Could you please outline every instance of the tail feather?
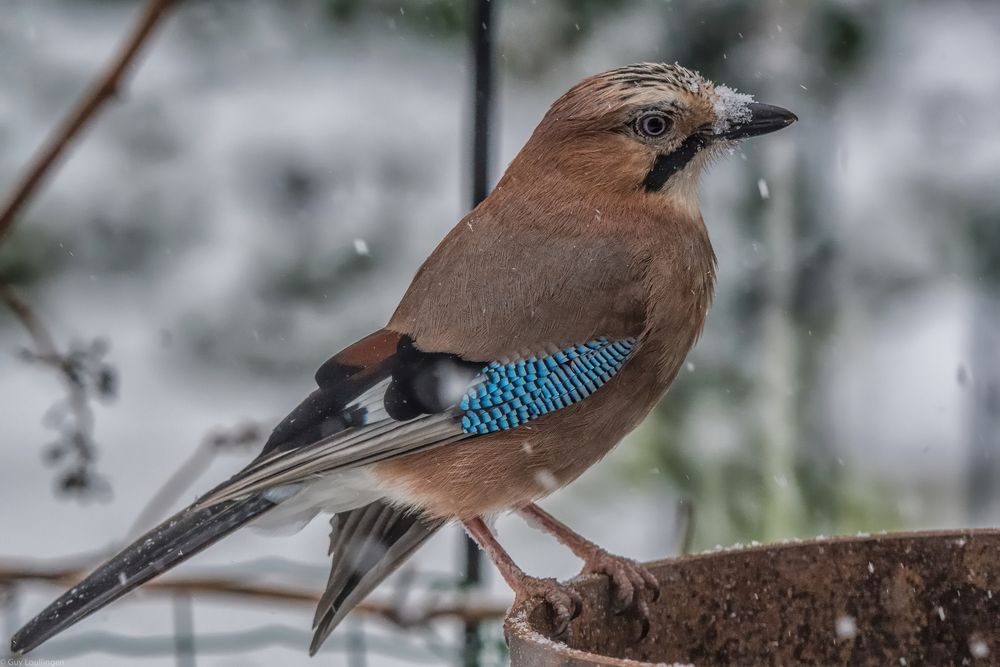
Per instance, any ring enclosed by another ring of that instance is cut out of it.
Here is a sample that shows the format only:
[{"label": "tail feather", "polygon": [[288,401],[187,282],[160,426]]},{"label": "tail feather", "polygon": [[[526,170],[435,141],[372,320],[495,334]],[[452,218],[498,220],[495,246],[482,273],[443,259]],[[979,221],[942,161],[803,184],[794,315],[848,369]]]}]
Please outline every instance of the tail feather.
[{"label": "tail feather", "polygon": [[275,503],[259,495],[194,510],[188,507],[145,534],[89,575],[74,588],[62,595],[11,637],[10,647],[13,654],[22,654],[32,650],[43,642],[160,574],[179,564],[273,507]]},{"label": "tail feather", "polygon": [[383,501],[377,501],[368,505],[334,515],[331,520],[332,527],[330,553],[333,559],[327,587],[318,605],[314,621],[314,634],[309,653],[313,656],[325,640],[351,609],[359,603],[445,523],[444,519],[429,519],[409,509],[397,507]]}]

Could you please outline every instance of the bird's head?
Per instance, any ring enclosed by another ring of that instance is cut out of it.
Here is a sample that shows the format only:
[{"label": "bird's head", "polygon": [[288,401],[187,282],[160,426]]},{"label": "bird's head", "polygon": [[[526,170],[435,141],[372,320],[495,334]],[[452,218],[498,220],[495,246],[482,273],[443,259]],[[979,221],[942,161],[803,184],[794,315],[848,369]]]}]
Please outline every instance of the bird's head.
[{"label": "bird's head", "polygon": [[558,175],[560,181],[579,184],[582,190],[628,196],[639,192],[672,200],[675,205],[696,210],[698,177],[711,158],[740,139],[776,131],[798,120],[794,114],[782,108],[753,101],[753,97],[707,80],[695,72],[675,64],[642,63],[615,69],[587,78],[566,93],[553,104],[517,160],[537,174],[546,171]]}]

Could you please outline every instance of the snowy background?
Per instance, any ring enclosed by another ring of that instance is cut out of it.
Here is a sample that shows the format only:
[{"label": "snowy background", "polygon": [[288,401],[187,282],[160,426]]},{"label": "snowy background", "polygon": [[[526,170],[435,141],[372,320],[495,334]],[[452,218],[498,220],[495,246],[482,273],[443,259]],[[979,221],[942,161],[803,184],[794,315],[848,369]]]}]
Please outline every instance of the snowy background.
[{"label": "snowy background", "polygon": [[[616,0],[608,3],[499,1],[499,86],[493,176],[496,180],[552,100],[586,74],[636,61],[676,61],[799,114],[801,122],[717,165],[703,184],[703,208],[720,260],[718,295],[704,338],[662,408],[601,465],[545,503],[553,512],[611,550],[648,560],[674,553],[676,503],[686,498],[694,508],[694,548],[833,533],[1000,523],[1000,128],[1000,4],[983,2],[796,2]],[[60,463],[47,465],[42,454],[55,436],[42,419],[62,394],[57,377],[17,355],[30,342],[14,318],[0,309],[0,555],[3,562],[53,563],[108,548],[124,538],[148,499],[212,429],[252,421],[270,425],[309,391],[313,370],[334,351],[383,324],[418,265],[467,208],[469,72],[461,1],[199,0],[185,3],[153,42],[124,99],[91,128],[0,249],[0,282],[18,287],[61,344],[105,338],[120,384],[115,400],[95,406],[96,471],[107,480],[111,494],[59,494]],[[138,6],[133,1],[0,0],[0,188],[5,188],[117,43]],[[185,574],[242,572],[318,590],[326,578],[327,525],[319,519],[291,538],[241,532],[184,566]],[[303,664],[312,610],[305,606],[254,607],[230,601],[197,600],[193,612],[198,633],[259,631],[269,647],[199,651],[198,665]],[[171,638],[176,607],[140,594],[97,614],[36,654],[72,664],[132,664],[136,658],[94,651],[100,633]],[[511,517],[499,521],[500,535],[527,570],[548,576],[569,577],[579,565],[559,546]],[[390,625],[365,620],[370,664],[449,663],[449,649],[400,648]],[[460,534],[449,529],[420,552],[413,566],[446,580],[461,568]],[[56,588],[25,585],[0,622],[6,636],[50,600]],[[184,503],[251,458],[249,450],[219,456],[183,498]],[[491,571],[483,598],[503,602],[510,596]],[[334,635],[326,660],[339,661],[351,627]],[[457,628],[444,622],[434,629],[453,646]],[[169,646],[147,664],[176,664]],[[283,574],[276,557],[302,565]]]}]

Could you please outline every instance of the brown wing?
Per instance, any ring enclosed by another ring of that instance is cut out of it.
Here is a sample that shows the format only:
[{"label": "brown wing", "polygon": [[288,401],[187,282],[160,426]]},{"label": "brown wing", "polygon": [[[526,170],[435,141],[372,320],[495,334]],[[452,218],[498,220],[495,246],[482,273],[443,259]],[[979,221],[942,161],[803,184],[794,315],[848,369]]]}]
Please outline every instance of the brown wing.
[{"label": "brown wing", "polygon": [[[500,359],[536,351],[545,346],[560,347],[602,337],[617,339],[639,336],[644,327],[645,267],[636,259],[625,234],[609,225],[579,223],[602,213],[579,203],[568,204],[569,210],[545,211],[524,201],[499,201],[500,189],[450,232],[420,269],[390,321],[389,328],[410,335],[422,350],[454,352],[467,358]],[[535,224],[531,219],[546,219]]]}]

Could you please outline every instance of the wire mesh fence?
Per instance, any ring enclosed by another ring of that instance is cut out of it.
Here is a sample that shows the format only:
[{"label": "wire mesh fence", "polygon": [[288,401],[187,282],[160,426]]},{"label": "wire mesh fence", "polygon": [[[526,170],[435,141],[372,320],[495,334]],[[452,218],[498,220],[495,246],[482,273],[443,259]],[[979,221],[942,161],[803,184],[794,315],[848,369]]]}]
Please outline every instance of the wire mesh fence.
[{"label": "wire mesh fence", "polygon": [[[267,614],[281,606],[311,611],[319,596],[306,585],[326,577],[326,567],[280,558],[268,558],[241,562],[231,566],[202,568],[186,578],[168,577],[149,585],[143,600],[169,609],[170,622],[143,636],[105,631],[82,631],[48,641],[37,659],[46,662],[92,662],[104,657],[172,659],[179,666],[197,665],[200,658],[247,656],[261,649],[285,648],[304,655],[312,634],[305,627],[275,621],[236,631],[208,631],[199,629],[196,607],[201,603],[238,601],[241,608],[254,607]],[[506,648],[499,625],[507,604],[486,599],[469,590],[460,577],[448,572],[419,572],[410,568],[402,572],[372,600],[366,601],[320,649],[320,655],[337,655],[353,666],[367,665],[382,657],[418,664],[455,664],[473,659],[480,665],[498,665],[506,662]],[[10,636],[28,617],[24,600],[30,592],[48,595],[77,580],[84,569],[0,565],[0,602],[5,636]],[[479,641],[475,657],[466,652],[466,628],[474,628]],[[284,583],[255,585],[242,583],[277,579]]]}]

